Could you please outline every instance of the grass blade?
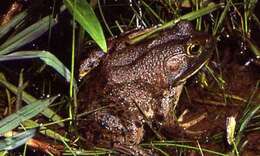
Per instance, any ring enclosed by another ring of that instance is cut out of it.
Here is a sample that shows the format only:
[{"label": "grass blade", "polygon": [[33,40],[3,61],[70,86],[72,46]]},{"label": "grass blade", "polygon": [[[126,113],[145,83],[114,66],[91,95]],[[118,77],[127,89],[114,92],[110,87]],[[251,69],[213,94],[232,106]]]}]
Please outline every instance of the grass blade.
[{"label": "grass blade", "polygon": [[[59,121],[63,119],[52,110],[50,108],[46,108],[45,110],[41,112],[43,115],[50,119],[54,121]],[[10,83],[4,78],[3,74],[0,73],[0,84],[4,86],[10,90],[12,92],[17,95],[18,89],[18,88],[14,86],[14,85]],[[36,101],[37,101],[37,99],[26,92],[24,90],[22,93],[23,97],[22,95],[23,102],[24,101],[28,104],[32,103]],[[62,123],[56,123],[59,125],[63,127],[65,125]]]},{"label": "grass blade", "polygon": [[24,144],[36,134],[36,129],[29,129],[31,130],[27,130],[12,137],[5,138],[4,140],[0,140],[0,148],[1,152],[3,150],[11,150],[16,148]]},{"label": "grass blade", "polygon": [[51,104],[57,97],[57,96],[49,98],[48,98],[44,100],[38,100],[32,103],[21,108],[21,109],[14,113],[8,116],[0,121],[0,134],[2,134],[15,128],[21,124],[22,122],[27,120],[35,116],[41,112]]},{"label": "grass blade", "polygon": [[[70,82],[70,72],[64,64],[55,56],[49,52],[47,51],[19,51],[11,54],[2,56],[0,57],[0,61],[9,61],[14,60],[31,59],[40,59],[57,71],[57,72],[65,78],[67,82]],[[74,82],[76,82],[75,79]]]},{"label": "grass blade", "polygon": [[47,136],[53,139],[61,141],[64,140],[62,141],[68,142],[71,140],[66,137],[52,130],[47,128],[48,127],[43,126],[38,123],[34,121],[29,119],[22,123],[24,127],[28,128],[29,127],[40,127],[40,128],[39,132],[43,135]]},{"label": "grass blade", "polygon": [[75,15],[75,18],[78,23],[84,28],[100,47],[104,52],[107,52],[107,47],[106,42],[103,31],[101,25],[96,16],[91,6],[84,0],[76,0],[75,5],[74,4],[74,0],[64,0],[64,3],[70,12],[70,13]]},{"label": "grass blade", "polygon": [[0,27],[0,38],[1,38],[8,32],[23,20],[27,15],[27,11],[24,11],[14,17],[10,22],[5,25],[1,26]]},{"label": "grass blade", "polygon": [[49,29],[49,28],[57,23],[51,16],[47,16],[45,17],[36,23],[23,30],[23,31],[17,34],[11,38],[9,39],[0,46],[0,55],[8,54],[9,53],[28,43],[29,43],[34,40],[40,36]]},{"label": "grass blade", "polygon": [[257,45],[252,43],[253,42],[249,41],[251,40],[246,38],[246,40],[249,45],[249,47],[251,50],[255,55],[258,60],[260,57],[260,49]]},{"label": "grass blade", "polygon": [[222,25],[226,16],[227,16],[228,11],[232,2],[233,1],[229,0],[225,6],[225,7],[223,11],[220,16],[220,18],[217,22],[216,26],[214,28],[213,32],[213,36],[215,36],[218,32],[219,31],[220,31]]},{"label": "grass blade", "polygon": [[[155,142],[157,143],[152,143],[153,146],[162,147],[173,147],[177,148],[190,149],[196,151],[201,151],[206,152],[212,155],[224,156],[228,156],[227,155],[222,153],[211,150],[204,148],[199,148],[194,146],[182,144],[169,143],[159,142]],[[149,146],[152,144],[148,143],[144,143],[140,145],[144,146]]]},{"label": "grass blade", "polygon": [[182,16],[170,21],[155,29],[153,29],[150,31],[146,33],[141,34],[140,36],[136,36],[133,38],[131,38],[130,44],[134,44],[144,39],[149,36],[162,30],[173,26],[177,23],[182,20],[186,20],[191,21],[199,17],[201,17],[214,11],[218,9],[224,5],[222,3],[218,4],[211,3],[206,7],[202,8],[196,11],[194,11],[190,13],[188,13]]}]

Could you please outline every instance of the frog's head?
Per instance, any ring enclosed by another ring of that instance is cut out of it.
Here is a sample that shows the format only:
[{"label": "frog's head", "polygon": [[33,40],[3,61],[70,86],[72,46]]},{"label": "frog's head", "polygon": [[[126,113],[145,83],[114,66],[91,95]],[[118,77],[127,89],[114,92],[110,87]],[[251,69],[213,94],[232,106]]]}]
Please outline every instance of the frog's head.
[{"label": "frog's head", "polygon": [[[212,37],[206,33],[194,31],[196,30],[189,28],[187,32],[181,37],[182,39],[178,41],[177,45],[175,40],[175,42],[174,51],[170,54],[173,54],[166,58],[168,59],[165,59],[165,68],[166,74],[168,81],[169,84],[175,86],[184,82],[190,77],[196,73],[208,60],[211,57],[214,46],[214,41]],[[189,27],[191,26],[186,26]]]}]

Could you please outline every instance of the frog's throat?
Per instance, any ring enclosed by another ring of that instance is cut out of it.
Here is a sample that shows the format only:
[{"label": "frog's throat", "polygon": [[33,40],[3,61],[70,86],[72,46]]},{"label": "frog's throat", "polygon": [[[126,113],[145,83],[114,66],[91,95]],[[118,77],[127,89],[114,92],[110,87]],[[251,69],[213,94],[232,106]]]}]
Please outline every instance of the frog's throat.
[{"label": "frog's throat", "polygon": [[183,83],[185,83],[185,81],[196,73],[208,62],[209,58],[206,59],[201,62],[203,63],[199,63],[195,64],[193,68],[196,70],[191,71],[193,72],[187,71],[184,73],[173,82],[173,86],[175,86],[179,85]]}]

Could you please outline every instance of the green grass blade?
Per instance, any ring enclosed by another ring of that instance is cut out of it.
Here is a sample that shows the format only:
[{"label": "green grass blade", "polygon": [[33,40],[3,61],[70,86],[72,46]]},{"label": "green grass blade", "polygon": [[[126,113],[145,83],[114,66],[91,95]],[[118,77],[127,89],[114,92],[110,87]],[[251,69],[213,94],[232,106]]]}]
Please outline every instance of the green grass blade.
[{"label": "green grass blade", "polygon": [[42,126],[38,123],[34,121],[29,119],[22,123],[24,127],[40,127],[40,128],[39,132],[43,135],[47,136],[53,139],[61,141],[64,140],[62,141],[68,142],[71,140],[66,137],[52,130],[47,128],[44,126]]},{"label": "green grass blade", "polygon": [[244,130],[245,130],[248,125],[250,121],[254,116],[260,108],[260,104],[257,104],[257,105],[252,108],[251,108],[249,112],[245,114],[244,118],[242,118],[243,120],[241,123],[241,124],[237,133],[238,133],[237,136],[241,135]]},{"label": "green grass blade", "polygon": [[190,21],[203,16],[212,12],[218,9],[224,5],[223,3],[216,4],[214,3],[209,3],[207,7],[202,8],[196,11],[191,12],[184,15],[178,18],[180,20],[188,20]]},{"label": "green grass blade", "polygon": [[[201,151],[206,152],[212,155],[221,156],[229,156],[223,153],[218,152],[204,148],[199,148],[195,146],[182,144],[169,143],[159,142],[155,142],[157,143],[152,143],[153,146],[162,147],[172,147],[179,148],[188,149],[196,151]],[[152,144],[150,143],[144,143],[140,145],[144,146],[149,146]]]},{"label": "green grass blade", "polygon": [[142,1],[141,2],[144,6],[144,8],[150,12],[159,22],[160,20],[160,23],[164,23],[165,21],[151,8],[146,2]]},{"label": "green grass blade", "polygon": [[0,38],[1,38],[8,32],[23,20],[27,15],[27,11],[24,11],[22,12],[16,16],[8,23],[6,25],[0,26]]},{"label": "green grass blade", "polygon": [[75,152],[78,155],[92,156],[105,155],[114,155],[118,154],[114,151],[107,149],[96,148],[92,150],[88,150],[80,149],[72,148],[72,151],[71,153],[71,150],[65,149],[63,153],[61,154],[65,156],[65,155],[69,155],[71,156],[73,151],[74,154]]},{"label": "green grass blade", "polygon": [[100,47],[104,52],[107,52],[107,47],[106,42],[103,31],[101,25],[96,16],[91,6],[84,0],[76,0],[75,7],[74,4],[74,0],[64,0],[64,3],[72,15],[74,13],[76,21],[86,30],[93,39]]},{"label": "green grass blade", "polygon": [[246,40],[249,45],[249,47],[251,50],[255,55],[258,60],[260,57],[260,49],[257,45],[252,43],[249,39],[246,39]]},{"label": "green grass blade", "polygon": [[[46,108],[45,110],[41,112],[42,114],[53,121],[59,121],[63,119],[52,110],[50,108]],[[4,78],[3,74],[0,73],[0,84],[7,88],[12,92],[17,95],[18,89],[18,88],[14,86],[14,85],[10,83]],[[37,101],[37,99],[26,92],[24,90],[22,93],[23,97],[22,95],[23,102],[24,101],[28,104],[32,103],[36,101]],[[56,123],[59,125],[63,127],[64,127],[64,124],[62,123]]]},{"label": "green grass blade", "polygon": [[2,140],[0,140],[0,148],[1,152],[3,150],[11,150],[16,148],[24,144],[36,134],[36,129],[29,129],[31,130],[27,130],[12,137],[9,137]]},{"label": "green grass blade", "polygon": [[260,108],[260,104],[259,103],[254,105],[252,105],[252,100],[254,96],[257,96],[257,91],[259,87],[260,83],[260,81],[257,81],[256,85],[253,92],[252,93],[249,98],[243,112],[243,116],[240,119],[238,123],[238,125],[237,134],[235,139],[236,145],[239,145],[244,132],[246,132],[245,131],[249,124],[256,115]]},{"label": "green grass blade", "polygon": [[[2,56],[0,57],[0,61],[20,60],[25,59],[40,59],[57,71],[57,72],[65,78],[67,82],[70,82],[70,72],[67,68],[59,59],[49,52],[47,51],[19,51],[11,54]],[[75,79],[74,82],[76,82]]]},{"label": "green grass blade", "polygon": [[0,46],[0,55],[2,55],[7,54],[28,43],[29,43],[34,40],[40,36],[50,28],[50,26],[52,26],[57,23],[56,20],[55,20],[49,16],[47,16],[45,17],[39,21],[25,29],[21,32],[12,37],[5,42]]},{"label": "green grass blade", "polygon": [[6,150],[4,151],[0,151],[0,156],[4,156],[8,155],[8,151]]},{"label": "green grass blade", "polygon": [[131,39],[130,44],[133,44],[138,42],[144,39],[153,34],[162,30],[173,26],[180,21],[185,20],[191,21],[199,17],[201,17],[214,11],[218,9],[224,5],[221,3],[217,4],[211,3],[206,7],[202,8],[196,11],[194,11],[190,13],[188,13],[182,16],[172,20],[155,29],[153,29],[150,31],[139,36],[135,37]]},{"label": "green grass blade", "polygon": [[52,103],[57,97],[56,95],[55,97],[44,99],[46,100],[38,100],[32,103],[21,108],[21,109],[14,113],[6,117],[0,121],[0,134],[2,134],[15,128],[21,124],[22,122],[27,120],[35,116],[40,113]]},{"label": "green grass blade", "polygon": [[215,36],[218,32],[219,30],[220,32],[220,28],[222,25],[226,16],[227,16],[227,14],[232,2],[233,1],[229,0],[225,6],[225,7],[223,11],[220,16],[219,20],[217,22],[216,26],[213,31],[213,36]]}]

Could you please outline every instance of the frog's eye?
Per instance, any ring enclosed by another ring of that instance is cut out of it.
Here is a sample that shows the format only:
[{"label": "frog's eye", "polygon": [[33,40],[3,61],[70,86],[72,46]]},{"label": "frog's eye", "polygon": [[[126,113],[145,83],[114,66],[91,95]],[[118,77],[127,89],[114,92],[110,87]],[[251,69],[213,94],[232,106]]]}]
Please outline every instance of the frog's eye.
[{"label": "frog's eye", "polygon": [[188,44],[187,50],[187,54],[190,55],[196,56],[200,54],[201,52],[201,45],[200,47],[199,43],[193,43],[189,45]]}]

